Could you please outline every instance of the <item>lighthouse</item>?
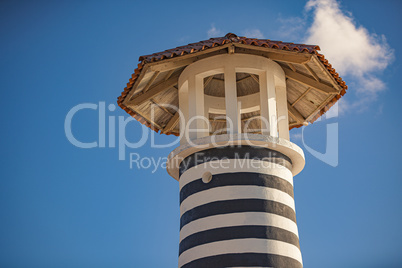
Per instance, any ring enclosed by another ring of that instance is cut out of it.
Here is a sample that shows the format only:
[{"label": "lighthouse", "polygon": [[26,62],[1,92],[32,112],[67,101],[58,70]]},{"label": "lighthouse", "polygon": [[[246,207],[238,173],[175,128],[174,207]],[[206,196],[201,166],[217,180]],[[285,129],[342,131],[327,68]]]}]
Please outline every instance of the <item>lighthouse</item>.
[{"label": "lighthouse", "polygon": [[322,54],[318,52],[318,46],[243,37],[230,33],[225,36],[202,41],[140,57],[138,66],[118,100],[119,106],[136,119],[158,133],[180,136],[180,145],[168,155],[167,171],[178,183],[180,191],[180,239],[178,261],[178,268],[225,267],[269,267],[298,268],[303,266],[296,216],[294,197],[293,177],[302,171],[305,161],[303,150],[289,140],[289,129],[313,123],[346,93],[346,85]]}]

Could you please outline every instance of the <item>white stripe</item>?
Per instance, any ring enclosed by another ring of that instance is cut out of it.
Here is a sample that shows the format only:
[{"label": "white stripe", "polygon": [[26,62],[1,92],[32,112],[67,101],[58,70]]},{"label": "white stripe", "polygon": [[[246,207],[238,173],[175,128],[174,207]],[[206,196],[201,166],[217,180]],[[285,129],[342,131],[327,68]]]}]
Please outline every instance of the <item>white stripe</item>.
[{"label": "white stripe", "polygon": [[184,172],[181,176],[179,182],[180,186],[180,190],[187,184],[202,177],[203,173],[207,171],[211,172],[213,175],[218,174],[228,173],[245,172],[251,172],[272,175],[279,177],[287,181],[293,185],[293,176],[291,171],[284,166],[266,161],[251,159],[226,159],[224,160],[218,160],[206,162],[202,164],[192,167]]},{"label": "white stripe", "polygon": [[295,203],[293,198],[288,194],[280,190],[275,189],[262,186],[226,186],[222,187],[218,187],[196,193],[192,195],[187,198],[181,203],[180,208],[181,216],[187,211],[201,205],[216,201],[232,200],[245,199],[258,199],[269,200],[281,203],[286,205],[295,210]]},{"label": "white stripe", "polygon": [[227,227],[250,225],[267,226],[271,226],[281,228],[291,232],[298,236],[298,231],[296,223],[289,219],[285,217],[278,215],[270,213],[260,212],[246,212],[242,213],[236,213],[220,215],[216,215],[203,218],[195,220],[187,224],[181,229],[180,234],[180,242],[185,238],[192,234],[207,230],[218,228]]},{"label": "white stripe", "polygon": [[238,239],[223,241],[209,243],[197,246],[187,250],[179,256],[179,268],[190,262],[201,258],[223,254],[242,253],[257,253],[274,254],[292,258],[302,263],[301,251],[295,246],[285,242],[267,239],[257,239],[253,238],[251,239]]}]

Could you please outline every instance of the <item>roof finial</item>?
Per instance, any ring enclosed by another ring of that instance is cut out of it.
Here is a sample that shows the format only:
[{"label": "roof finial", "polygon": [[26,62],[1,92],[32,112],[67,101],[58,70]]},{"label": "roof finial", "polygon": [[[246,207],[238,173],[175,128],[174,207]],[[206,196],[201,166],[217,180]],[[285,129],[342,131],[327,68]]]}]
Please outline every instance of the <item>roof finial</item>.
[{"label": "roof finial", "polygon": [[236,34],[232,33],[227,33],[225,36],[225,38],[230,39],[232,41],[236,41],[238,37]]}]

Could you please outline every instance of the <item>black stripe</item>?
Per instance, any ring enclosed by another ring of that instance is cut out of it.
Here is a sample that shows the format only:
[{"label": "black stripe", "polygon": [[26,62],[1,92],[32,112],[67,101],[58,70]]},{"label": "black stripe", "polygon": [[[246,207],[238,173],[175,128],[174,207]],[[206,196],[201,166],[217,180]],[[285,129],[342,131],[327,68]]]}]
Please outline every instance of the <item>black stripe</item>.
[{"label": "black stripe", "polygon": [[288,194],[294,199],[293,187],[291,183],[277,176],[259,173],[238,172],[236,173],[226,173],[213,175],[212,180],[208,183],[203,183],[201,179],[198,179],[187,184],[180,190],[180,204],[188,197],[193,194],[206,190],[218,187],[227,186],[243,185],[254,186],[263,186],[280,190]]},{"label": "black stripe", "polygon": [[236,267],[264,267],[287,268],[301,268],[303,267],[301,263],[294,259],[289,257],[272,254],[256,253],[238,253],[236,254],[224,254],[201,258],[190,262],[180,267],[183,268],[202,268],[206,267],[211,268]]},{"label": "black stripe", "polygon": [[266,226],[248,225],[246,226],[237,226],[217,228],[209,230],[199,232],[191,235],[187,237],[180,242],[179,249],[179,255],[185,251],[196,246],[208,243],[233,239],[252,238],[270,239],[285,242],[294,245],[300,249],[298,236],[293,233],[284,229],[276,227],[270,226]]},{"label": "black stripe", "polygon": [[281,153],[271,149],[259,147],[246,146],[242,145],[243,146],[230,146],[213,148],[198,152],[186,157],[180,164],[179,173],[180,176],[187,170],[194,166],[199,165],[206,162],[227,159],[239,159],[240,161],[244,159],[256,159],[270,162],[275,163],[282,165],[291,170],[292,163],[289,157]]},{"label": "black stripe", "polygon": [[236,199],[234,200],[216,201],[199,206],[189,210],[182,215],[180,221],[180,229],[185,225],[195,220],[206,217],[216,215],[233,213],[246,212],[266,212],[276,214],[287,218],[295,222],[296,222],[296,218],[295,211],[287,205],[273,201],[269,200],[257,199]]}]

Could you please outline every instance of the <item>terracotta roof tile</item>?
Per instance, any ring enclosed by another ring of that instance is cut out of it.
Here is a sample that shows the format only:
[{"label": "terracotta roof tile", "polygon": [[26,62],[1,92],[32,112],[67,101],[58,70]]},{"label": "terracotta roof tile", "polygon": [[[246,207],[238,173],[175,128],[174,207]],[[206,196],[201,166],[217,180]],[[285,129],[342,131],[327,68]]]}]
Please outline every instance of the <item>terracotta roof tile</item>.
[{"label": "terracotta roof tile", "polygon": [[239,37],[232,33],[228,33],[225,37],[211,38],[208,40],[198,42],[166,50],[165,51],[142,56],[139,59],[139,61],[144,62],[153,62],[165,59],[174,57],[180,55],[202,51],[209,48],[223,45],[229,43],[240,43],[250,45],[270,48],[284,50],[289,50],[300,51],[310,53],[315,53],[319,48],[318,46],[301,44],[287,43],[280,41],[274,41],[267,39],[260,39],[243,37]]}]

